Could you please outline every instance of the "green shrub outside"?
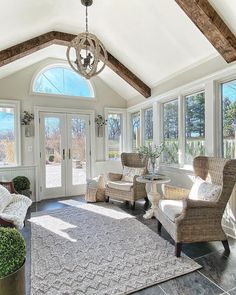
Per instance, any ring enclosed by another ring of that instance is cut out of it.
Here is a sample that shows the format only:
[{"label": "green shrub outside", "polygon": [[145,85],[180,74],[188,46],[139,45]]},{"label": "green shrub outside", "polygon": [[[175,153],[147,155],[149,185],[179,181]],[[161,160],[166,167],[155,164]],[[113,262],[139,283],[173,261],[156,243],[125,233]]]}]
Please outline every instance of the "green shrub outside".
[{"label": "green shrub outside", "polygon": [[23,237],[20,232],[19,233],[16,229],[10,228],[2,228],[4,227],[0,228],[0,278],[2,278],[11,274],[18,270],[23,264],[25,259],[26,253],[26,248],[25,241]]},{"label": "green shrub outside", "polygon": [[13,181],[14,186],[17,192],[19,192],[19,193],[24,190],[30,189],[30,182],[28,178],[24,176],[18,176],[14,178]]},{"label": "green shrub outside", "polygon": [[54,162],[54,157],[55,159],[54,155],[49,155],[48,161],[50,162]]}]

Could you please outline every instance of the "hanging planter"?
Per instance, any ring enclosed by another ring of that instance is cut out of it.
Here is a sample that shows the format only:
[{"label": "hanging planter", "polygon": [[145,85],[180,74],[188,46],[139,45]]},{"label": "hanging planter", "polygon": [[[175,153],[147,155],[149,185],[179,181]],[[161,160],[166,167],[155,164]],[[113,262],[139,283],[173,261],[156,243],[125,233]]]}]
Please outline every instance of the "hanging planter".
[{"label": "hanging planter", "polygon": [[29,111],[24,111],[22,117],[21,121],[21,125],[25,126],[25,137],[30,137],[34,136],[34,126],[32,122],[34,119],[34,114],[27,112]]},{"label": "hanging planter", "polygon": [[97,128],[97,137],[103,137],[104,133],[104,127],[107,123],[107,120],[104,119],[102,115],[97,115],[96,119],[95,117],[95,121]]}]

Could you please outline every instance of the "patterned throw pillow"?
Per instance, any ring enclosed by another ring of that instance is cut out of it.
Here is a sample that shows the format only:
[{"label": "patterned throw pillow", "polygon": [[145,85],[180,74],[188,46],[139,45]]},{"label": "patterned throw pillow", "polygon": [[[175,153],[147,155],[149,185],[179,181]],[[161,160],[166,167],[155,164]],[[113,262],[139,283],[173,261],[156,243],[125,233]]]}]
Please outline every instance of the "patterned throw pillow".
[{"label": "patterned throw pillow", "polygon": [[222,186],[210,183],[205,181],[199,177],[198,176],[195,180],[195,181],[189,194],[189,199],[195,200],[212,201],[212,202],[217,201],[220,195],[222,190]]},{"label": "patterned throw pillow", "polygon": [[4,187],[5,186],[0,185],[0,213],[3,212],[4,209],[11,203],[12,199],[10,192]]},{"label": "patterned throw pillow", "polygon": [[133,179],[135,175],[139,175],[140,176],[144,174],[145,172],[145,168],[141,168],[133,167],[124,166],[123,171],[122,181],[133,182]]}]

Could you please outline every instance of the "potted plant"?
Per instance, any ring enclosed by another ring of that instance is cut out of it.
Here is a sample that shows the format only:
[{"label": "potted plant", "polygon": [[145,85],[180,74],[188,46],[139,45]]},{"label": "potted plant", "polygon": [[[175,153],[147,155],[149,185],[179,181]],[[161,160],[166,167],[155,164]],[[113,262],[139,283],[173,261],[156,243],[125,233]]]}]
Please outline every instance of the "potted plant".
[{"label": "potted plant", "polygon": [[164,149],[164,143],[159,144],[161,145],[156,145],[150,144],[147,146],[142,146],[138,148],[138,152],[141,159],[144,158],[148,158],[150,170],[150,173],[154,175],[155,174],[156,164],[157,159],[159,158]]},{"label": "potted plant", "polygon": [[9,295],[25,295],[25,266],[26,248],[25,241],[22,235],[16,229],[10,228],[5,228],[1,227],[0,230],[0,294]]},{"label": "potted plant", "polygon": [[14,187],[16,191],[20,194],[22,194],[28,197],[30,197],[32,192],[30,190],[30,182],[28,178],[24,176],[17,176],[12,180],[13,182]]}]

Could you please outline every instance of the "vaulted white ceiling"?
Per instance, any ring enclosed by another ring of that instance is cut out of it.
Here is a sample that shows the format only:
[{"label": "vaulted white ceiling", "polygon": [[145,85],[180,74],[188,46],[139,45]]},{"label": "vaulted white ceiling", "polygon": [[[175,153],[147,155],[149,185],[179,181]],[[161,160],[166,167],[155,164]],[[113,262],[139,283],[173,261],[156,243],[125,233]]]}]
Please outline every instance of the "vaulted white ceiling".
[{"label": "vaulted white ceiling", "polygon": [[[152,87],[171,76],[206,60],[218,54],[214,48],[179,7],[174,0],[94,0],[94,4],[89,10],[89,30],[98,36],[110,52],[148,85]],[[80,0],[42,0],[38,1],[26,0],[1,0],[0,21],[0,50],[4,49],[44,33],[54,30],[77,34],[84,30],[84,17],[85,11]],[[57,57],[65,60],[65,48],[54,45],[15,62],[0,68],[0,78],[10,74],[31,64],[48,57]],[[236,9],[235,0],[210,0],[210,2],[236,35]],[[103,80],[127,100],[138,94],[135,90],[110,70],[106,69],[100,76]]]}]

